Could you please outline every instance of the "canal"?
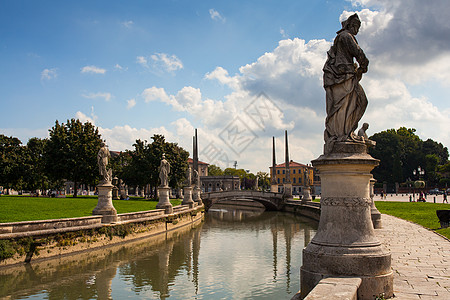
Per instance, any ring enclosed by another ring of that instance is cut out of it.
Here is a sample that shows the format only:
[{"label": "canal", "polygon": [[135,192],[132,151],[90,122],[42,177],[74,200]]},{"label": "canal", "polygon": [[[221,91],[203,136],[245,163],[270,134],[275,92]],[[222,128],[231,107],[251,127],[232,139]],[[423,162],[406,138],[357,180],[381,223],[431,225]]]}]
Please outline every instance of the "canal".
[{"label": "canal", "polygon": [[185,227],[176,231],[141,240],[86,253],[59,258],[12,268],[0,269],[0,298],[15,299],[266,299],[289,299],[299,290],[302,249],[309,243],[317,230],[317,222],[291,213],[275,212],[264,212],[260,210],[238,210],[225,206],[217,206],[210,209],[202,223]]}]

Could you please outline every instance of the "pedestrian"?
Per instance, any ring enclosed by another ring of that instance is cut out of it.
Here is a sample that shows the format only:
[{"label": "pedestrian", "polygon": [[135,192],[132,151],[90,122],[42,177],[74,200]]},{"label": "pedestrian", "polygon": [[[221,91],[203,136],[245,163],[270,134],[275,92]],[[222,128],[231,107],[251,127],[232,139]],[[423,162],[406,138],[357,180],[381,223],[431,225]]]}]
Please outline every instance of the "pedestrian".
[{"label": "pedestrian", "polygon": [[447,203],[448,205],[447,195],[446,191],[445,193],[444,191],[443,198],[443,203]]}]

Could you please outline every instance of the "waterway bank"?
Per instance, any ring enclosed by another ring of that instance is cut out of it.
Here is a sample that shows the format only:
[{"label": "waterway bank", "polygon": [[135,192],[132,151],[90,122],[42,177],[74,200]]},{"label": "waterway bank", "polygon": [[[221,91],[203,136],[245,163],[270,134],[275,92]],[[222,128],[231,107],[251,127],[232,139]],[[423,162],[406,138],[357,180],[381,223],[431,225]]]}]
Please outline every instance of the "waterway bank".
[{"label": "waterway bank", "polygon": [[164,214],[164,210],[156,210],[118,215],[119,222],[112,224],[101,224],[101,217],[78,218],[55,220],[11,223],[7,224],[3,223],[0,232],[0,241],[3,258],[0,262],[0,268],[2,268],[27,262],[36,261],[71,255],[117,244],[126,243],[131,241],[169,232],[193,223],[201,222],[204,216],[204,207],[200,206],[190,209],[186,206],[181,205],[174,208],[174,214]]}]

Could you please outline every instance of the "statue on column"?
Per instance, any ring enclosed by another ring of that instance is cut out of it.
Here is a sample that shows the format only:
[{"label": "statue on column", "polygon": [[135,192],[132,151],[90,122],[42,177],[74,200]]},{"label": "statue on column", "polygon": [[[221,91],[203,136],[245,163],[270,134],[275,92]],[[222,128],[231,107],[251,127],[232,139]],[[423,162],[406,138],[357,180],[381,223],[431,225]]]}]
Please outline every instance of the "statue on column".
[{"label": "statue on column", "polygon": [[186,172],[186,186],[191,186],[192,184],[192,168],[189,166]]},{"label": "statue on column", "polygon": [[101,142],[101,147],[98,152],[97,157],[97,161],[101,178],[101,183],[110,183],[112,179],[112,171],[111,169],[107,169],[108,163],[109,163],[110,153],[108,148],[104,142]]},{"label": "statue on column", "polygon": [[165,159],[165,155],[163,152],[162,157],[162,159],[160,163],[159,172],[159,177],[161,182],[160,186],[163,187],[168,187],[168,181],[170,170],[170,163]]},{"label": "statue on column", "polygon": [[305,187],[309,187],[310,186],[309,183],[309,179],[308,168],[305,168],[304,171],[304,185]]},{"label": "statue on column", "polygon": [[[327,115],[325,123],[326,127],[324,134],[325,146],[324,150],[325,154],[332,152],[335,142],[341,142],[352,141],[361,143],[354,132],[357,128],[359,120],[361,119],[366,109],[368,102],[364,91],[359,82],[362,78],[362,74],[367,72],[369,61],[363,51],[359,46],[355,37],[359,31],[361,22],[357,14],[353,14],[346,20],[342,22],[342,29],[338,31],[333,44],[327,54],[327,60],[323,68],[323,82],[326,93],[326,109]],[[358,64],[354,63],[355,58]]]}]

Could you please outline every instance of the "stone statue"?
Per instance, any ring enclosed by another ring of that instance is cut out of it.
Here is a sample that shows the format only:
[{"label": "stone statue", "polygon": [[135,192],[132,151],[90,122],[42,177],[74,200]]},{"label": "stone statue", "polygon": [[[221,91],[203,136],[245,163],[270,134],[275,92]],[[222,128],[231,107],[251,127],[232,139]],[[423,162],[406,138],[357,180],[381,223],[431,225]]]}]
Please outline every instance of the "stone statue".
[{"label": "stone statue", "polygon": [[160,186],[163,187],[168,187],[168,179],[170,171],[170,163],[165,159],[165,155],[163,152],[161,163],[160,161],[159,174],[160,180],[161,182]]},{"label": "stone statue", "polygon": [[[361,23],[357,14],[354,14],[342,23],[342,29],[337,32],[337,35],[331,48],[327,53],[328,57],[323,69],[323,82],[326,93],[326,107],[327,115],[325,123],[326,127],[324,134],[325,144],[324,154],[332,152],[335,141],[336,142],[354,141],[359,142],[354,132],[367,107],[367,99],[364,91],[359,82],[362,78],[362,74],[367,72],[369,62],[363,51],[359,46],[355,37],[359,30]],[[358,64],[354,63],[355,58]]]},{"label": "stone statue", "polygon": [[108,161],[109,163],[110,154],[109,150],[104,142],[102,142],[100,150],[98,151],[97,160],[100,176],[102,177],[101,181],[102,183],[106,183],[111,182],[112,178],[112,171],[111,169],[107,169]]},{"label": "stone statue", "polygon": [[192,171],[191,167],[188,167],[187,171],[186,172],[186,186],[191,186],[192,184]]},{"label": "stone statue", "polygon": [[306,167],[304,170],[304,186],[309,187],[309,175],[308,170]]}]

